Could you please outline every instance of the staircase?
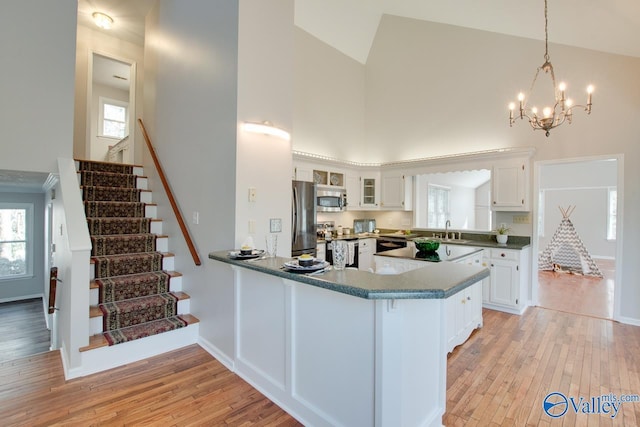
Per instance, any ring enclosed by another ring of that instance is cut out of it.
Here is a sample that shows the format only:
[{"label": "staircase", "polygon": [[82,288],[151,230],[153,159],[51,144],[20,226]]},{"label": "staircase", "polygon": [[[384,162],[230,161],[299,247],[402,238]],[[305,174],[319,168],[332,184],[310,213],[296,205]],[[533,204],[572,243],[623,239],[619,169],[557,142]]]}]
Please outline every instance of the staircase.
[{"label": "staircase", "polygon": [[[98,357],[107,360],[115,367],[119,357],[124,364],[136,359],[129,354],[135,345],[136,353],[148,358],[149,350],[154,354],[196,342],[198,319],[189,314],[190,298],[182,289],[182,275],[174,270],[174,255],[168,252],[168,236],[162,234],[162,221],[156,218],[157,207],[152,201],[152,193],[147,188],[147,181],[140,166],[101,162],[76,160],[76,164],[92,244],[90,288],[90,334],[89,345],[80,350],[87,353],[100,349],[105,353]],[[125,351],[115,350],[128,347]]]}]

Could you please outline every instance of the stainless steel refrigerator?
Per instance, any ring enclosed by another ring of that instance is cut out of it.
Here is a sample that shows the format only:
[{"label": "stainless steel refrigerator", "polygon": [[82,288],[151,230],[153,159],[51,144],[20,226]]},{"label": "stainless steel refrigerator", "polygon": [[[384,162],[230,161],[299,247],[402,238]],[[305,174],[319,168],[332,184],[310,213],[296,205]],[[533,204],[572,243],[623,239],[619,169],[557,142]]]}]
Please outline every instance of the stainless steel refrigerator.
[{"label": "stainless steel refrigerator", "polygon": [[311,182],[299,181],[292,181],[292,240],[291,253],[292,257],[298,256],[304,254],[316,254],[317,237],[316,222],[316,191],[315,184]]}]

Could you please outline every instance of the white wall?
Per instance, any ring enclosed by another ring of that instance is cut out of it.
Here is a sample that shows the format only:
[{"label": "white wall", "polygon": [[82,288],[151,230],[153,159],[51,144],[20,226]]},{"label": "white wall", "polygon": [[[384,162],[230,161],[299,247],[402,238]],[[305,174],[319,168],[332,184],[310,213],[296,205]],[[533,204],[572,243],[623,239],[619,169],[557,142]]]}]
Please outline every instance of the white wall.
[{"label": "white wall", "polygon": [[607,240],[608,192],[609,187],[616,187],[617,181],[617,162],[612,159],[602,161],[588,161],[577,163],[565,163],[546,165],[540,170],[540,189],[544,195],[544,210],[540,213],[544,215],[543,224],[543,234],[539,240],[539,251],[544,251],[563,217],[558,207],[566,209],[570,206],[576,207],[570,218],[587,249],[593,257],[615,258],[616,252],[616,242]]},{"label": "white wall", "polygon": [[296,26],[294,33],[295,48],[294,81],[294,150],[323,155],[343,160],[362,161],[367,149],[365,137],[365,66],[320,41]]},{"label": "white wall", "polygon": [[73,155],[77,158],[87,158],[87,137],[88,133],[87,112],[87,102],[88,76],[90,53],[95,52],[127,62],[136,62],[136,75],[135,86],[136,90],[135,121],[130,124],[130,133],[134,138],[134,163],[141,164],[144,143],[142,135],[137,122],[137,118],[143,117],[144,47],[112,37],[99,31],[82,26],[77,26],[77,42],[75,60],[76,65],[74,126],[73,143]]},{"label": "white wall", "polygon": [[[619,213],[623,232],[623,252],[620,300],[622,317],[640,323],[640,288],[635,285],[640,269],[634,260],[640,252],[640,201],[638,189],[640,169],[633,166],[640,157],[640,123],[637,119],[640,109],[640,58],[629,57],[552,44],[550,50],[558,77],[566,78],[572,97],[581,103],[587,83],[595,84],[593,113],[589,116],[576,110],[573,124],[554,129],[549,138],[532,130],[525,121],[509,128],[507,106],[521,89],[527,90],[544,52],[544,42],[386,15],[382,19],[366,65],[365,146],[360,162],[384,162],[495,149],[535,147],[532,162],[592,156],[623,154],[625,161],[623,186],[624,210]],[[337,158],[343,150],[342,143],[325,140],[322,153]],[[516,234],[532,235],[532,224],[517,224]],[[496,222],[512,222],[513,213],[497,214]],[[316,81],[310,80],[304,84],[313,85]],[[304,48],[314,49],[309,42]],[[298,150],[297,139],[292,147]]]},{"label": "white wall", "polygon": [[[293,127],[294,52],[293,39],[293,0],[270,0],[257,2],[249,0],[244,0],[240,2],[239,17],[238,64],[238,123],[269,121],[274,125],[291,132]],[[249,234],[258,248],[265,248],[265,236],[270,233],[270,218],[281,219],[282,232],[278,234],[278,255],[291,256],[291,173],[292,169],[291,142],[271,136],[238,131],[236,167],[236,229],[235,247],[239,248]],[[256,202],[250,202],[248,197],[249,187],[256,189]],[[255,222],[254,230],[250,230],[249,221]]]},{"label": "white wall", "polygon": [[2,77],[0,81],[0,120],[2,154],[0,158],[0,169],[48,172],[56,170],[57,157],[71,157],[72,150],[75,36],[77,9],[77,0],[63,0],[52,2],[47,0],[3,1],[0,16],[0,39],[2,43]]}]

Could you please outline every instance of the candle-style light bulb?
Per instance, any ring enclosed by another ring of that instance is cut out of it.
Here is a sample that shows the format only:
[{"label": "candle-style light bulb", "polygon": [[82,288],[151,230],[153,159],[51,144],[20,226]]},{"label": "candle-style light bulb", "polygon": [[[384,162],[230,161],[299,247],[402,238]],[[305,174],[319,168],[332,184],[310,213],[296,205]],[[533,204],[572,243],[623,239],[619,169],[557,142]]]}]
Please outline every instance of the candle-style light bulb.
[{"label": "candle-style light bulb", "polygon": [[511,123],[513,123],[514,113],[515,105],[512,101],[510,104],[509,102],[509,115]]},{"label": "candle-style light bulb", "polygon": [[565,100],[565,96],[566,84],[563,82],[561,82],[558,87],[558,88],[560,92],[560,100],[563,101]]},{"label": "candle-style light bulb", "polygon": [[543,110],[543,116],[544,118],[548,118],[551,117],[552,113],[552,109],[549,107],[545,107]]},{"label": "candle-style light bulb", "polygon": [[535,118],[535,115],[536,117],[538,111],[537,107],[533,107],[532,106],[531,111]]}]

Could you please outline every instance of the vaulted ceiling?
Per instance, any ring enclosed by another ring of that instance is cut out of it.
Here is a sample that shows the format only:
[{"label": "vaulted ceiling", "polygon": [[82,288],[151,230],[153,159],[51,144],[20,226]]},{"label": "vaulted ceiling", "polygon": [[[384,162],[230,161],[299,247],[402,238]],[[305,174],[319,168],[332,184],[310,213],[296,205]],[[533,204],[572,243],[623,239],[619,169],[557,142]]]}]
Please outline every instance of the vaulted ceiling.
[{"label": "vaulted ceiling", "polygon": [[[361,63],[365,63],[382,15],[386,14],[465,27],[540,40],[544,40],[544,0],[538,0],[295,0],[295,24],[299,27]],[[549,0],[549,42],[632,56],[640,57],[640,0]],[[78,21],[80,25],[92,25],[91,14],[95,11],[101,11],[113,17],[115,22],[111,34],[116,37],[142,45],[144,37],[144,18],[156,0],[78,0]]]}]

